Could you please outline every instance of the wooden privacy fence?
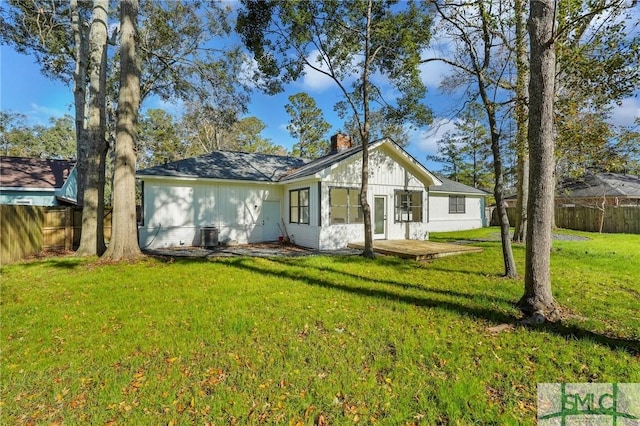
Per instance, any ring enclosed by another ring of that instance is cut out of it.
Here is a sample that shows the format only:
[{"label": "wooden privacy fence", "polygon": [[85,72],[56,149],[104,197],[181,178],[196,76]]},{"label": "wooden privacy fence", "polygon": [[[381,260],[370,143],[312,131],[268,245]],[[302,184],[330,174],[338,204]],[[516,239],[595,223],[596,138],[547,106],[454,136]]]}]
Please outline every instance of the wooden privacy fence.
[{"label": "wooden privacy fence", "polygon": [[556,208],[555,213],[556,226],[562,228],[586,231],[591,232],[599,232],[602,221],[602,232],[609,233],[619,233],[640,234],[640,206],[605,206],[604,211],[596,208],[585,206],[578,206],[574,207],[560,207]]},{"label": "wooden privacy fence", "polygon": [[7,264],[23,258],[29,255],[40,252],[43,246],[43,238],[42,225],[44,221],[44,210],[42,207],[30,206],[6,205],[0,205],[0,264]]},{"label": "wooden privacy fence", "polygon": [[[0,205],[0,244],[1,248],[0,255],[0,263],[4,264],[25,258],[29,255],[48,250],[69,250],[76,249],[79,245],[82,220],[82,209],[77,207],[46,207],[34,206]],[[111,236],[111,209],[105,209],[104,234],[107,243]]]},{"label": "wooden privacy fence", "polygon": [[[590,232],[599,232],[602,219],[603,221],[603,227],[602,232],[607,233],[619,233],[640,234],[640,206],[605,206],[604,215],[602,210],[593,207],[585,206],[576,206],[574,207],[556,207],[555,212],[555,225],[560,228],[585,231]],[[516,209],[511,207],[507,209],[510,224],[514,226]],[[497,211],[494,209],[491,221],[491,225],[498,225]]]},{"label": "wooden privacy fence", "polygon": [[[43,228],[43,250],[73,250],[77,249],[80,243],[80,236],[82,225],[82,209],[78,207],[49,207],[45,209]],[[105,209],[104,226],[104,233],[105,241],[109,242],[111,234],[111,209]]]}]

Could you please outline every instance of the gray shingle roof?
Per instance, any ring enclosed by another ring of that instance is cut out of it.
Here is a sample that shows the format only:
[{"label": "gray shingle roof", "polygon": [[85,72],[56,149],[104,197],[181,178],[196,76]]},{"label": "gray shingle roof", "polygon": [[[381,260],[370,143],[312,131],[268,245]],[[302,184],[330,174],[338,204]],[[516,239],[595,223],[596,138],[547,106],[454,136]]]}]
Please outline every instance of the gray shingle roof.
[{"label": "gray shingle roof", "polygon": [[430,191],[435,192],[458,193],[488,195],[486,191],[481,190],[446,178],[438,174],[437,177],[442,181],[442,185],[438,186],[432,184],[429,188]]},{"label": "gray shingle roof", "polygon": [[605,197],[623,197],[640,198],[640,177],[631,175],[611,173],[599,173],[594,175],[587,175],[580,179],[576,180],[568,180],[558,185],[558,196],[563,197],[580,198]]},{"label": "gray shingle roof", "polygon": [[[137,176],[142,178],[146,176],[179,177],[253,181],[264,182],[282,182],[311,176],[361,152],[363,146],[356,146],[313,160],[291,157],[237,152],[219,151],[138,171]],[[390,139],[382,139],[369,143],[373,148],[378,144],[388,141],[396,146]],[[426,173],[430,173],[415,160],[417,166],[422,167]]]},{"label": "gray shingle roof", "polygon": [[362,146],[356,146],[314,160],[294,170],[293,170],[281,179],[283,181],[291,180],[304,177],[311,176],[329,167],[362,151]]},{"label": "gray shingle roof", "polygon": [[224,151],[217,151],[211,153],[137,171],[138,176],[186,177],[216,179],[257,181],[262,182],[278,182],[287,172],[305,165],[309,160],[292,157],[251,153]]}]

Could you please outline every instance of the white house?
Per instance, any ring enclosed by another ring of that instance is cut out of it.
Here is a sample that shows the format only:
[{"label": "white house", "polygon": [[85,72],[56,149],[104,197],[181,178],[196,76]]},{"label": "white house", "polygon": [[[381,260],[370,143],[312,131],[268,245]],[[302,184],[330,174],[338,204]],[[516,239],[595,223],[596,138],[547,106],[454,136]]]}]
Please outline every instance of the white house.
[{"label": "white house", "polygon": [[[143,186],[143,213],[139,233],[141,248],[209,245],[212,237],[220,242],[235,241],[241,244],[276,240],[286,234],[297,245],[324,250],[343,248],[350,242],[364,241],[363,216],[359,201],[362,159],[362,146],[352,147],[347,136],[337,135],[332,138],[332,153],[312,161],[291,157],[220,151],[139,171],[137,175]],[[430,172],[398,145],[387,138],[370,143],[368,201],[371,207],[374,239],[427,239],[430,231],[456,230],[476,228],[483,226],[484,192],[440,178]]]}]

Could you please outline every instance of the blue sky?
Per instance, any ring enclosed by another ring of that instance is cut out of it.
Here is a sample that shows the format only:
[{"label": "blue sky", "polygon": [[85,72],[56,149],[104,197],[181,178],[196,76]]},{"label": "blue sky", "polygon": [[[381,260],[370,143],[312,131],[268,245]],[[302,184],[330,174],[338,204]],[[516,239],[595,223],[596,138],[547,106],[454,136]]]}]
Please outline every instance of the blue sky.
[{"label": "blue sky", "polygon": [[[73,100],[72,87],[44,77],[32,56],[19,54],[10,47],[4,45],[0,47],[0,110],[24,113],[31,123],[47,123],[50,117],[57,117],[67,114],[72,114],[72,104]],[[248,114],[259,118],[268,126],[262,136],[269,138],[274,143],[289,149],[296,142],[289,135],[286,128],[289,118],[284,107],[288,102],[288,96],[300,92],[306,92],[313,97],[324,113],[325,117],[333,126],[332,134],[341,129],[342,122],[333,111],[333,106],[340,99],[340,94],[332,81],[318,73],[309,73],[303,78],[287,86],[285,92],[271,97],[255,91],[253,95]],[[424,102],[434,111],[434,125],[412,133],[408,152],[432,170],[438,170],[441,166],[426,160],[427,155],[436,153],[437,148],[436,141],[447,131],[453,129],[453,111],[463,102],[462,95],[442,94],[438,88],[443,77],[449,73],[448,67],[440,63],[431,63],[422,67],[422,77],[429,90]],[[621,106],[614,109],[612,120],[615,124],[632,125],[635,118],[640,116],[640,96],[623,99]],[[149,98],[141,108],[162,108],[173,114],[181,109],[179,103],[164,102],[156,98]]]},{"label": "blue sky", "polygon": [[[67,114],[73,115],[73,99],[72,86],[43,76],[33,56],[16,53],[11,47],[3,45],[0,49],[0,108],[4,111],[18,112],[26,115],[30,123],[47,123],[50,117],[57,117]],[[332,108],[340,98],[340,94],[332,81],[319,74],[309,74],[300,80],[288,85],[285,92],[272,96],[254,92],[248,114],[259,118],[268,125],[262,136],[269,138],[272,142],[290,149],[295,142],[286,129],[289,118],[284,107],[288,102],[288,96],[300,92],[306,92],[315,99],[327,119],[333,126],[332,132],[336,132],[342,128],[342,122]],[[439,117],[451,110],[450,97],[444,98],[436,88],[439,83],[442,66],[430,65],[433,70],[433,77],[429,78],[430,86],[426,102]],[[435,139],[424,136],[430,130],[426,128],[414,133],[407,151],[425,165],[427,155],[436,152]],[[180,104],[176,102],[168,102],[152,97],[143,104],[142,108],[159,108],[175,113],[180,110]]]}]

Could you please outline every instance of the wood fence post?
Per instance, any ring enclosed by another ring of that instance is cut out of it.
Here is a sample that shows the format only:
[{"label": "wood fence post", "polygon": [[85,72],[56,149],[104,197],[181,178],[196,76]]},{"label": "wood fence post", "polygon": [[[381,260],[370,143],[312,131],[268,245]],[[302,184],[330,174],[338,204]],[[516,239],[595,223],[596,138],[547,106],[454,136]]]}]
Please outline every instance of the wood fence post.
[{"label": "wood fence post", "polygon": [[72,249],[73,241],[73,215],[74,217],[73,207],[65,207],[65,240],[64,247],[66,252]]}]

